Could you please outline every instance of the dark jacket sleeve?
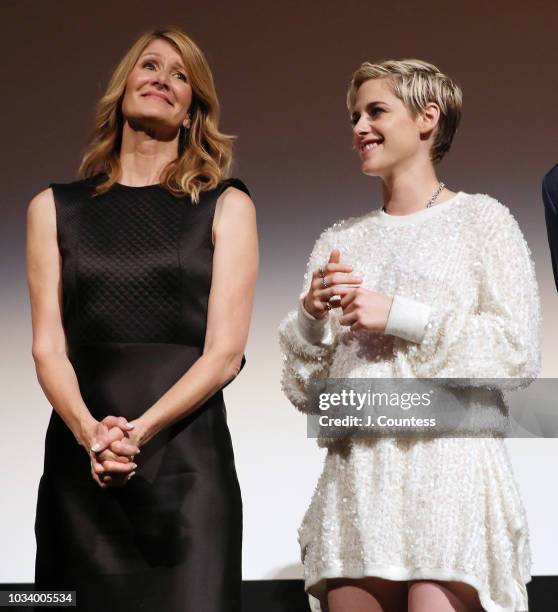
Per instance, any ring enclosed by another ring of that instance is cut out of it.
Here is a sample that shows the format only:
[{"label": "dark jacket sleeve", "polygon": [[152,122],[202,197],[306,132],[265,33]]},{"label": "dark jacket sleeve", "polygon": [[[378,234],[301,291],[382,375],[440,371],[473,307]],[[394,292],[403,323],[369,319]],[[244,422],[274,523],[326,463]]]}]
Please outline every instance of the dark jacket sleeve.
[{"label": "dark jacket sleeve", "polygon": [[551,255],[553,271],[556,287],[558,291],[558,163],[545,175],[542,185],[542,194],[545,210],[545,216],[547,232]]}]

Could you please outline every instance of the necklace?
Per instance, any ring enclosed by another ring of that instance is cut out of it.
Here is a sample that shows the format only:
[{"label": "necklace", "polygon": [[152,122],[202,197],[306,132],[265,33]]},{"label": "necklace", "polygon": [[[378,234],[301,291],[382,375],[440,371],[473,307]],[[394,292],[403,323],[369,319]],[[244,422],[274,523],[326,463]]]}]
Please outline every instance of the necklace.
[{"label": "necklace", "polygon": [[[443,182],[440,182],[438,187],[434,193],[431,197],[426,205],[426,208],[430,208],[441,192],[444,189],[445,185]],[[381,208],[383,212],[386,212],[385,205]]]}]

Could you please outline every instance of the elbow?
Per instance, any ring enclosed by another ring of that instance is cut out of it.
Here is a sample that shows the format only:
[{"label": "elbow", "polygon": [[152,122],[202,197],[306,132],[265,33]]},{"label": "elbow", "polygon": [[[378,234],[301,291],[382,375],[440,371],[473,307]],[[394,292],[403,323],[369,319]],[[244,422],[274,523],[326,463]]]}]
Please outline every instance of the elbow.
[{"label": "elbow", "polygon": [[241,370],[243,365],[242,361],[243,353],[237,352],[230,354],[227,358],[225,369],[228,375],[228,380],[232,380],[239,374]]},{"label": "elbow", "polygon": [[519,377],[529,380],[533,380],[539,377],[541,370],[541,343],[542,339],[540,334],[527,335],[525,340],[520,343],[518,353],[518,362]]},{"label": "elbow", "polygon": [[539,377],[541,372],[541,361],[538,355],[527,360],[524,366],[522,373],[522,378],[529,382],[531,382]]},{"label": "elbow", "polygon": [[68,356],[65,350],[58,350],[47,347],[41,345],[33,344],[31,352],[34,361],[36,366],[37,366],[55,358],[64,357]]},{"label": "elbow", "polygon": [[222,383],[227,384],[233,380],[241,371],[243,364],[243,352],[235,349],[226,350],[222,349],[213,353],[213,359],[215,363],[217,371],[221,372]]},{"label": "elbow", "polygon": [[33,346],[31,351],[33,360],[34,360],[36,366],[44,362],[45,358],[47,358],[48,352],[43,349],[42,348]]},{"label": "elbow", "polygon": [[501,375],[502,379],[509,378],[520,382],[521,387],[529,384],[539,377],[541,369],[541,361],[539,351],[533,347],[523,346],[521,350],[516,352],[510,351],[503,361],[503,371]]}]

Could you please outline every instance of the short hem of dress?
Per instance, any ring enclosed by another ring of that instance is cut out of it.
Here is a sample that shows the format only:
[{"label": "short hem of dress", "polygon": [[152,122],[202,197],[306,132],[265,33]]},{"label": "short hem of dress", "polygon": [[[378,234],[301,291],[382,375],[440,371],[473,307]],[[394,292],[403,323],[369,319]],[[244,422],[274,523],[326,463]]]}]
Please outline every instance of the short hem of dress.
[{"label": "short hem of dress", "polygon": [[[319,578],[305,579],[305,590],[310,597],[315,599],[318,605],[325,595],[325,583],[326,579],[343,578],[356,579],[370,577],[374,577],[401,581],[426,579],[444,581],[458,581],[469,585],[476,589],[481,604],[486,612],[528,612],[528,598],[525,584],[531,580],[531,575],[527,576],[522,584],[513,578],[510,582],[509,597],[512,601],[511,606],[502,606],[493,601],[489,594],[487,589],[476,576],[456,570],[448,570],[437,568],[416,568],[410,569],[397,566],[375,566],[351,571],[351,568],[345,568],[341,571],[329,567],[321,572]],[[323,610],[314,606],[311,611]]]}]

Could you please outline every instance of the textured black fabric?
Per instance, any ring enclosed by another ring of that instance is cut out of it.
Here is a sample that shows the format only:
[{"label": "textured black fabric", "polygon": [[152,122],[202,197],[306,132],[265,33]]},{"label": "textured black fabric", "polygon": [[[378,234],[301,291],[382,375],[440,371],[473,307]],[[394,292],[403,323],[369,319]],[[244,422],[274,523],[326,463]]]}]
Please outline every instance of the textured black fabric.
[{"label": "textured black fabric", "polygon": [[542,187],[542,194],[545,210],[545,217],[547,229],[547,233],[551,256],[554,277],[557,290],[558,290],[558,165],[556,165],[544,176]]},{"label": "textured black fabric", "polygon": [[[40,480],[35,529],[37,544],[35,588],[77,590],[78,610],[196,612],[233,612],[240,611],[242,519],[242,504],[221,390],[195,412],[153,438],[136,458],[137,474],[121,489],[100,489],[90,476],[89,457],[54,410],[46,434],[44,472]],[[62,257],[63,317],[70,358],[77,375],[82,397],[94,417],[99,420],[110,414],[138,418],[185,373],[203,351],[212,266],[211,229],[217,198],[229,184],[249,193],[238,179],[223,181],[216,189],[202,194],[199,204],[193,204],[188,197],[176,198],[161,186],[129,187],[117,184],[102,196],[93,196],[96,178],[65,184],[52,184],[56,207],[58,242]]]}]

